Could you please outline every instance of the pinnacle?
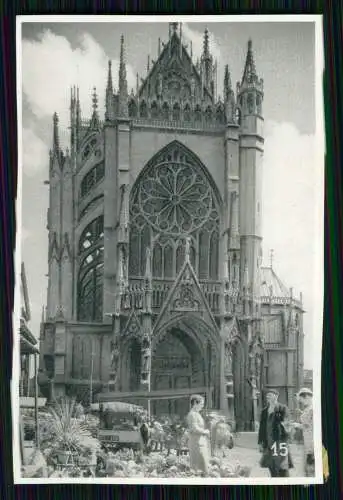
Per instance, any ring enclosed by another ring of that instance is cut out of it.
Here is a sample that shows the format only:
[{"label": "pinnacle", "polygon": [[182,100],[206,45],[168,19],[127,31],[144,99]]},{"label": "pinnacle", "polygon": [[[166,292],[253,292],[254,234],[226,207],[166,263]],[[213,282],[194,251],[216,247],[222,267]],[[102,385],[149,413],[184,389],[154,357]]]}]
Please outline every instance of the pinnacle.
[{"label": "pinnacle", "polygon": [[125,60],[124,37],[122,33],[121,38],[120,54],[119,75],[119,114],[122,116],[127,116],[127,100],[128,90]]},{"label": "pinnacle", "polygon": [[124,36],[122,33],[121,37],[120,54],[120,64],[124,64],[125,63],[125,59],[124,42]]},{"label": "pinnacle", "polygon": [[126,95],[127,91],[126,73],[125,58],[124,41],[124,37],[122,34],[121,37],[120,58],[119,73],[119,86],[120,90],[125,88],[124,92]]},{"label": "pinnacle", "polygon": [[172,22],[174,23],[170,23],[170,26],[172,34],[176,33],[177,32],[178,24],[177,22]]},{"label": "pinnacle", "polygon": [[54,112],[53,119],[53,149],[55,150],[59,150],[59,136],[58,125],[59,119],[57,113],[58,112]]},{"label": "pinnacle", "polygon": [[93,106],[93,112],[96,112],[97,111],[98,103],[98,99],[96,91],[96,87],[94,87],[93,90],[92,100]]},{"label": "pinnacle", "polygon": [[208,29],[206,26],[204,34],[203,47],[203,52],[204,56],[209,56],[209,34]]},{"label": "pinnacle", "polygon": [[112,78],[112,63],[110,59],[108,62],[108,75],[107,86],[107,90],[110,91],[113,89]]},{"label": "pinnacle", "polygon": [[257,88],[263,92],[263,81],[259,79],[257,74],[252,46],[252,41],[250,37],[248,41],[248,46],[245,65],[240,87],[242,88],[243,85],[253,86]]}]

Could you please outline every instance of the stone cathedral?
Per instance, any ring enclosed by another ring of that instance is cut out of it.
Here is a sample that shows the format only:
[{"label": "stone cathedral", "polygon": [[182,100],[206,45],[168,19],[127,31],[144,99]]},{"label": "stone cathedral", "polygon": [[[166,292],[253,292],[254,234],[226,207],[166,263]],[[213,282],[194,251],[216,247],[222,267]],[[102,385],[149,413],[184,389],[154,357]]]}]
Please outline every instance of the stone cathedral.
[{"label": "stone cathedral", "polygon": [[83,398],[107,392],[109,398],[143,404],[149,400],[152,414],[185,416],[189,408],[189,396],[193,393],[205,394],[207,407],[224,412],[239,430],[253,430],[258,418],[265,388],[279,389],[279,399],[292,410],[295,406],[294,395],[303,382],[303,309],[301,296],[296,298],[275,273],[273,266],[262,267],[262,237],[261,228],[263,139],[263,80],[258,76],[250,39],[241,80],[233,90],[229,68],[225,66],[222,98],[217,96],[217,64],[211,55],[208,30],[204,34],[201,60],[193,61],[192,50],[182,37],[182,26],[171,22],[167,43],[158,42],[158,57],[149,63],[145,78],[137,78],[136,90],[128,90],[124,41],[121,37],[118,89],[113,88],[111,61],[108,66],[105,116],[99,116],[95,89],[90,120],[82,117],[77,87],[72,89],[70,104],[70,148],[63,152],[60,146],[58,116],[53,116],[53,143],[49,162],[48,257],[48,294],[41,334],[40,385],[43,394],[51,398],[67,394]]}]

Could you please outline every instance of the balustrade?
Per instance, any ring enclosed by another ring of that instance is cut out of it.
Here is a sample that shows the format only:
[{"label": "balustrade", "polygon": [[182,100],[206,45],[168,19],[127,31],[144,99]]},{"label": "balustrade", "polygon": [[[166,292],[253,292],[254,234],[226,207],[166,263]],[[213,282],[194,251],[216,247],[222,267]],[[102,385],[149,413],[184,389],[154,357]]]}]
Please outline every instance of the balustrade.
[{"label": "balustrade", "polygon": [[174,120],[164,120],[145,117],[139,118],[132,118],[132,124],[138,126],[144,126],[160,128],[175,129],[202,130],[221,132],[224,130],[224,124],[217,123],[214,121],[210,121],[203,119],[198,121]]},{"label": "balustrade", "polygon": [[[129,285],[127,297],[123,297],[122,307],[125,309],[143,309],[145,302],[145,295],[147,291],[144,284],[144,280],[140,278],[132,278]],[[151,292],[152,296],[152,309],[156,312],[162,308],[174,284],[174,279],[154,279]],[[213,314],[219,314],[220,310],[220,299],[221,287],[220,282],[212,281],[200,282],[200,287]],[[300,301],[293,299],[287,298],[264,296],[266,297],[260,297],[259,302],[262,304],[269,304],[292,305],[296,307],[301,307]],[[236,303],[242,301],[234,294],[230,294],[233,296],[225,295],[224,309],[228,312],[231,310],[231,300]],[[249,302],[253,298],[249,296],[248,298]]]},{"label": "balustrade", "polygon": [[[144,285],[144,279],[135,278],[130,281],[127,293],[127,296],[122,298],[122,307],[125,309],[143,309],[145,302],[145,295],[147,291]],[[154,280],[151,291],[152,297],[152,309],[156,311],[162,308],[172,288],[174,281],[172,280]],[[219,313],[220,295],[220,284],[216,282],[208,282],[204,283],[200,283],[201,290],[202,290],[211,310],[215,314]]]},{"label": "balustrade", "polygon": [[288,297],[284,297],[274,296],[268,295],[270,296],[261,296],[260,298],[260,302],[264,304],[281,305],[286,305],[290,306],[291,305],[295,307],[301,308],[303,306],[302,305],[301,301],[293,298]]}]

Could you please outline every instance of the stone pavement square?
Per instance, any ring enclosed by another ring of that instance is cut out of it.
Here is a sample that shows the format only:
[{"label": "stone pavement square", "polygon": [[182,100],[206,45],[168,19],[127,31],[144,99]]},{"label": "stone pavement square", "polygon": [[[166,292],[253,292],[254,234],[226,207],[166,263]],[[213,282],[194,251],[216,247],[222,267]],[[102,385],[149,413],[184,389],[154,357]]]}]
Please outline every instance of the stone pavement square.
[{"label": "stone pavement square", "polygon": [[[233,446],[235,447],[227,452],[227,461],[231,464],[236,462],[242,465],[251,466],[251,472],[250,477],[269,477],[269,473],[268,469],[262,468],[259,465],[261,454],[257,448],[249,448],[238,446]],[[300,477],[304,476],[303,468],[302,447],[299,445],[291,444],[290,449],[291,454],[294,464],[294,468],[290,470],[290,477]]]}]

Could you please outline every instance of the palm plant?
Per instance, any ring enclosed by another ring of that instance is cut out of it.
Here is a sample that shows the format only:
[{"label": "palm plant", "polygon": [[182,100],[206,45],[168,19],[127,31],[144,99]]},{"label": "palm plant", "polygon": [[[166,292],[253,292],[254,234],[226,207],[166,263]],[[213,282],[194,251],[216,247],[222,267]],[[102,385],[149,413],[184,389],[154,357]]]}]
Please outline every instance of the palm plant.
[{"label": "palm plant", "polygon": [[76,400],[64,399],[49,408],[50,418],[45,433],[44,440],[41,444],[41,447],[49,450],[49,455],[59,455],[63,454],[81,457],[89,456],[100,450],[100,444],[98,440],[91,435],[90,431],[86,428],[86,423],[75,418]]}]

